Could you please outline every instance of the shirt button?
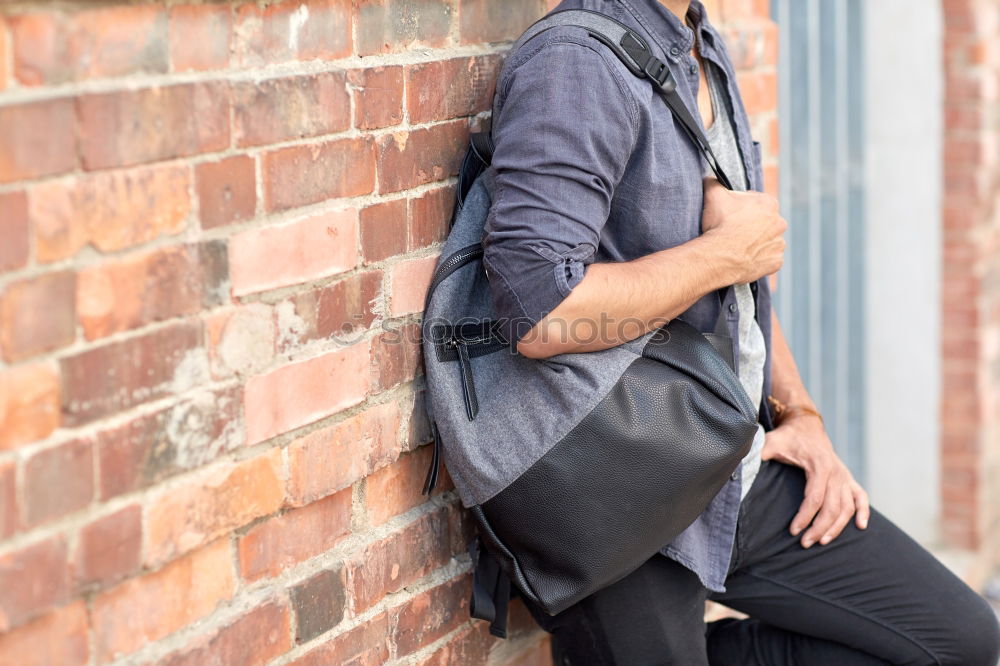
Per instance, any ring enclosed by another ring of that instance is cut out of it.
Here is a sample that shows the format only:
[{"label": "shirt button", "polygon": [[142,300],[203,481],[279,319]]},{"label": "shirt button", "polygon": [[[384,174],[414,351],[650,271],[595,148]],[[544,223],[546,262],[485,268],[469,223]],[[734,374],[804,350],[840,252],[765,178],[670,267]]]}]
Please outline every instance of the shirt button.
[{"label": "shirt button", "polygon": [[693,63],[692,63],[689,68],[689,72],[693,75],[697,73],[698,69],[697,65]]},{"label": "shirt button", "polygon": [[680,53],[680,49],[676,46],[672,46],[669,51],[671,55],[677,57]]},{"label": "shirt button", "polygon": [[737,312],[738,308],[737,304],[736,303],[732,303],[728,306],[729,312],[733,313]]},{"label": "shirt button", "polygon": [[730,479],[735,480],[737,479],[739,470],[739,466],[736,471],[732,472],[730,476]]}]

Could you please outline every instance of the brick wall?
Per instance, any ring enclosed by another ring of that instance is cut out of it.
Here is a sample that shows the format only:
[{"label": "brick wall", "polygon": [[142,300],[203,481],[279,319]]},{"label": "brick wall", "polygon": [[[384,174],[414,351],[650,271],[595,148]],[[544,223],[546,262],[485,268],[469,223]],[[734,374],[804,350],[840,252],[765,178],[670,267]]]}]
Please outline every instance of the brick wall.
[{"label": "brick wall", "polygon": [[943,248],[943,310],[942,497],[944,534],[953,546],[980,551],[984,566],[1000,565],[1000,93],[1000,41],[1000,6],[993,0],[944,0],[945,102]]},{"label": "brick wall", "polygon": [[[513,604],[512,639],[499,642],[467,617],[470,579],[464,548],[472,530],[447,479],[429,499],[419,492],[430,454],[416,333],[424,292],[450,212],[456,170],[469,129],[489,106],[494,76],[510,39],[546,8],[544,0],[311,0],[262,4],[6,2],[0,10],[0,664],[128,664],[547,663],[548,643],[519,603]],[[770,184],[775,180],[775,30],[766,19],[766,1],[716,0],[710,9],[725,22],[758,137],[765,142]]]}]

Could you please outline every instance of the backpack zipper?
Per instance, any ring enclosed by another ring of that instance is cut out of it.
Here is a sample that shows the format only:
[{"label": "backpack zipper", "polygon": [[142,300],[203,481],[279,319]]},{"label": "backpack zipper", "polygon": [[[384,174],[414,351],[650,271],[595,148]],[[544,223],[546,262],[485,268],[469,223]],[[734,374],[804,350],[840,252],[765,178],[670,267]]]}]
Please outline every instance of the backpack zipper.
[{"label": "backpack zipper", "polygon": [[429,304],[432,296],[438,286],[448,277],[458,269],[478,258],[482,257],[484,252],[481,244],[479,243],[473,245],[467,246],[457,251],[449,257],[439,266],[435,272],[428,290],[425,304]]},{"label": "backpack zipper", "polygon": [[459,364],[463,395],[467,416],[470,421],[474,420],[479,410],[478,398],[476,393],[470,355],[469,357],[467,342],[457,337],[452,337],[447,344],[456,350]]}]

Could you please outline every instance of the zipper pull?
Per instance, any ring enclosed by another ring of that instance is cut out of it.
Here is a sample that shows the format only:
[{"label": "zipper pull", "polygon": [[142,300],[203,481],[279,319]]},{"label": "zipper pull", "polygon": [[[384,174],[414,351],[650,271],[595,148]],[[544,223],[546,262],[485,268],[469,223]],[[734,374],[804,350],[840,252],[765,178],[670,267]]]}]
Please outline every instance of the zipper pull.
[{"label": "zipper pull", "polygon": [[456,350],[459,362],[464,401],[468,418],[470,421],[474,420],[479,410],[478,400],[475,389],[473,373],[467,346],[460,340],[453,337],[450,343]]}]

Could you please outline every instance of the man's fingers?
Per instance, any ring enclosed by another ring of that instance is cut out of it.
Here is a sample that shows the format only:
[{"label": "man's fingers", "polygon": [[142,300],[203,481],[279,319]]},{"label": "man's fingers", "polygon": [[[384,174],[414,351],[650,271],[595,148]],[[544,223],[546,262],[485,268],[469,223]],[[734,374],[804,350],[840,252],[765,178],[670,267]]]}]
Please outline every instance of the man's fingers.
[{"label": "man's fingers", "polygon": [[855,499],[850,486],[846,485],[842,487],[841,494],[842,498],[840,512],[836,518],[832,526],[825,530],[818,542],[822,545],[826,545],[840,534],[856,511]]},{"label": "man's fingers", "polygon": [[870,504],[868,494],[857,482],[852,484],[852,492],[857,509],[855,522],[859,529],[866,529],[870,516]]},{"label": "man's fingers", "polygon": [[790,525],[790,531],[793,536],[797,536],[813,519],[823,506],[826,491],[828,474],[818,472],[807,479],[803,501],[798,512],[793,518]]},{"label": "man's fingers", "polygon": [[832,528],[840,515],[843,502],[841,490],[834,481],[827,489],[824,498],[822,507],[811,525],[802,537],[801,543],[804,548],[808,548],[815,543]]}]

